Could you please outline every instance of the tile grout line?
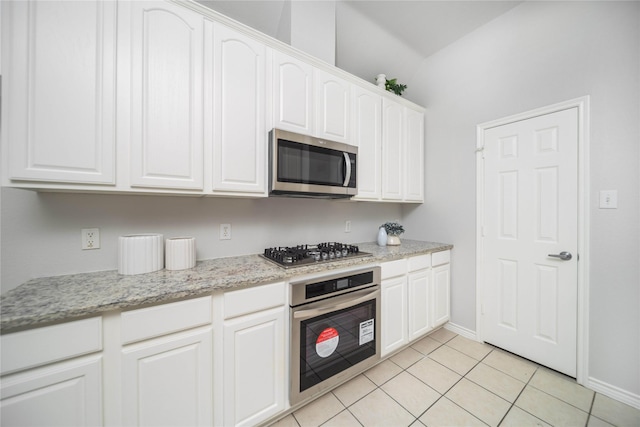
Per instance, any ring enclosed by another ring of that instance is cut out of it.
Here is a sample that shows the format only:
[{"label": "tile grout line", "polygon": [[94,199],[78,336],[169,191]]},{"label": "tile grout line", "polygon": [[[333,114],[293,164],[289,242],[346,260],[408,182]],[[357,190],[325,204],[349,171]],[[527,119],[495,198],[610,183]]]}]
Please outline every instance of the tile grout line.
[{"label": "tile grout line", "polygon": [[[539,368],[538,369],[537,365],[535,370],[531,376],[527,381],[516,397],[514,399],[509,408],[504,415],[498,424],[499,427],[504,421],[507,416],[511,411],[514,407],[516,407],[521,410],[536,418],[536,419],[540,419],[540,418],[519,407],[518,408],[515,404],[529,384],[535,375]],[[548,423],[546,421],[542,420],[546,423]]]},{"label": "tile grout line", "polygon": [[[427,411],[437,404],[442,398],[446,398],[445,395],[467,376],[466,375],[478,365],[485,358],[491,353],[491,351],[482,359],[477,361],[477,363],[465,374],[447,389],[444,393],[440,394],[439,390],[434,390],[441,395],[439,398],[419,415],[416,419],[419,420],[419,418],[425,415]],[[446,343],[442,343],[442,344],[428,354],[423,357],[428,358],[434,362],[458,375],[461,375],[456,372],[450,368],[441,363],[436,360],[429,358],[429,354],[433,353],[442,347],[446,345]],[[455,405],[475,418],[484,424],[486,424],[485,422],[455,402],[447,398],[450,401]],[[414,376],[409,372],[408,373],[420,381],[427,386],[431,388],[428,384],[424,383],[421,379]],[[453,350],[457,351],[469,357],[471,357],[460,351],[452,347],[448,347]],[[451,341],[453,338],[447,341],[447,342]]]}]

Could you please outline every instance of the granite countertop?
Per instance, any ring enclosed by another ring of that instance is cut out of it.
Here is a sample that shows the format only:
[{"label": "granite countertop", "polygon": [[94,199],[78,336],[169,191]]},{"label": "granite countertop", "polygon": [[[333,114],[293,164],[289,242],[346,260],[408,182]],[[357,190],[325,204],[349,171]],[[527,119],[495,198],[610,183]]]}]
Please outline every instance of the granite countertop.
[{"label": "granite countertop", "polygon": [[402,245],[381,247],[371,242],[357,244],[361,251],[371,253],[372,257],[357,258],[288,269],[282,268],[257,255],[250,255],[199,261],[193,269],[175,271],[165,270],[137,275],[120,275],[116,270],[33,279],[0,296],[0,332],[6,333],[37,326],[99,314],[110,311],[128,309],[145,305],[166,302],[183,298],[201,296],[214,291],[245,287],[291,279],[300,276],[349,267],[382,262],[450,249],[452,245],[448,244],[410,240],[402,240]]}]

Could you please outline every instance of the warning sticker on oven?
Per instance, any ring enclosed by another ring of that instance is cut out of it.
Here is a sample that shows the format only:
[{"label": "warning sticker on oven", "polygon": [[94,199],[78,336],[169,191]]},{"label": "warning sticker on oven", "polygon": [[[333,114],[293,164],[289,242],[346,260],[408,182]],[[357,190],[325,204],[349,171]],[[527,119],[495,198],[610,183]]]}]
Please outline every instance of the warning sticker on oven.
[{"label": "warning sticker on oven", "polygon": [[316,341],[316,351],[319,356],[325,358],[330,356],[336,349],[338,345],[339,339],[339,332],[334,328],[330,327],[323,330],[318,337]]},{"label": "warning sticker on oven", "polygon": [[374,319],[370,319],[360,323],[359,328],[359,346],[367,343],[373,341],[374,337]]}]

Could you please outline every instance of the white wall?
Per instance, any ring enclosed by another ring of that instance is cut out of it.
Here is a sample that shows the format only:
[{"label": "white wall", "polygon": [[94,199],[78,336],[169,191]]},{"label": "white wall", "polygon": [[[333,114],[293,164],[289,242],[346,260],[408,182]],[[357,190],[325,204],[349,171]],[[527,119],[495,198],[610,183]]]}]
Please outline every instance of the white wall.
[{"label": "white wall", "polygon": [[[406,208],[404,221],[407,229],[418,230],[420,238],[453,243],[452,278],[452,322],[475,331],[475,162],[476,124],[586,95],[591,95],[590,192],[590,310],[589,375],[594,379],[615,387],[640,399],[640,187],[640,2],[526,2],[517,7],[425,60],[409,84],[418,103],[426,106],[426,204],[416,208]],[[619,207],[616,211],[597,209],[598,191],[606,189],[618,189]]]},{"label": "white wall", "polygon": [[[232,199],[210,198],[39,193],[26,190],[3,188],[0,218],[2,241],[2,292],[6,292],[32,278],[76,273],[117,269],[117,236],[135,233],[161,233],[166,237],[191,236],[196,237],[197,259],[203,259],[260,253],[267,247],[334,241],[353,243],[375,240],[379,225],[387,221],[400,218],[401,208],[395,204],[375,204],[364,202],[282,198],[254,199]],[[81,251],[80,228],[100,228],[101,249]],[[232,223],[232,240],[219,241],[219,223]],[[352,232],[344,233],[345,220],[352,220]]]},{"label": "white wall", "polygon": [[[337,43],[336,50],[336,66],[373,84],[378,74],[386,74],[388,79],[397,78],[399,82],[406,83],[414,74],[415,68],[423,61],[423,56],[407,45],[400,39],[353,7],[352,2],[338,1],[336,7],[337,12],[336,32]],[[403,95],[410,100],[415,101],[413,87]]]},{"label": "white wall", "polygon": [[290,26],[291,28],[290,45],[332,65],[335,65],[336,55],[336,1],[322,0],[324,1],[309,1],[299,2],[290,2],[291,16]]}]

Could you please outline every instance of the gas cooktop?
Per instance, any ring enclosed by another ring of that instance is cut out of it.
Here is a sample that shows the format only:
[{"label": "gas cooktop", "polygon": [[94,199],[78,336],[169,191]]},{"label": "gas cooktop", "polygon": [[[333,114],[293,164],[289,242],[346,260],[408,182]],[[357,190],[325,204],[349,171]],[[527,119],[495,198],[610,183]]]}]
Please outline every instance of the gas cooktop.
[{"label": "gas cooktop", "polygon": [[328,242],[315,245],[298,245],[294,247],[278,247],[265,249],[262,257],[284,268],[300,267],[318,263],[323,263],[337,261],[344,259],[361,258],[373,255],[366,252],[360,252],[358,246],[334,242]]}]

